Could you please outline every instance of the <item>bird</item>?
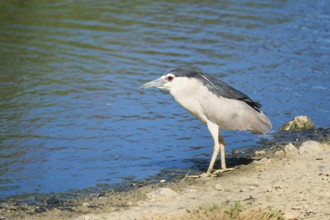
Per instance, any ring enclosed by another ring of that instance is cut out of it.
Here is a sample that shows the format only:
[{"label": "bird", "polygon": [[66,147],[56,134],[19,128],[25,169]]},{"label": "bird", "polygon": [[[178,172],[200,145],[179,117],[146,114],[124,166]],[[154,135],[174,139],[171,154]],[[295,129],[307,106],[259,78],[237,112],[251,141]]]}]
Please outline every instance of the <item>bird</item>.
[{"label": "bird", "polygon": [[204,175],[209,176],[214,172],[214,165],[217,157],[220,151],[221,168],[218,172],[223,172],[234,169],[226,167],[225,152],[225,145],[224,140],[220,133],[220,130],[248,130],[254,133],[265,133],[271,130],[272,126],[271,122],[261,110],[261,104],[251,99],[250,97],[226,83],[208,74],[204,73],[199,69],[194,67],[188,67],[184,66],[175,68],[165,72],[160,78],[146,83],[141,87],[142,89],[153,88],[157,88],[168,91],[173,96],[174,100],[182,106],[186,110],[206,125],[214,141],[213,152],[207,171]]}]

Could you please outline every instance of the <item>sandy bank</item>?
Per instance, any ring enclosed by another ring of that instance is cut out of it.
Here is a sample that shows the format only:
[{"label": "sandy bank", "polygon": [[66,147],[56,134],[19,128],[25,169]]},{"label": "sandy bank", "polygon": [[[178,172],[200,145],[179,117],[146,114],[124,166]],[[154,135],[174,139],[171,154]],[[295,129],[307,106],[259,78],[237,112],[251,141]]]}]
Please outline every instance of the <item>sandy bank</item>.
[{"label": "sandy bank", "polygon": [[5,210],[1,213],[2,219],[70,219],[85,220],[108,219],[157,219],[161,218],[165,219],[192,218],[189,213],[193,213],[201,207],[219,207],[236,203],[251,210],[267,210],[271,208],[272,212],[283,213],[282,217],[289,219],[330,219],[330,148],[329,141],[322,143],[309,141],[296,148],[290,145],[281,150],[275,152],[256,152],[260,158],[247,165],[241,165],[234,171],[225,173],[219,177],[197,178],[185,178],[176,183],[166,183],[138,188],[125,193],[112,194],[81,200],[79,204],[69,210],[56,208],[38,213],[34,212],[29,214],[28,208],[25,212]]},{"label": "sandy bank", "polygon": [[89,214],[78,217],[77,219],[139,219],[148,216],[169,216],[180,217],[189,210],[193,210],[206,204],[223,204],[238,201],[254,209],[271,207],[277,210],[282,210],[286,219],[330,219],[330,148],[329,144],[320,144],[316,142],[305,142],[302,148],[294,150],[293,146],[288,146],[285,151],[277,151],[274,156],[270,158],[266,157],[249,165],[238,167],[235,172],[226,173],[222,176],[218,178],[201,178],[196,180],[195,184],[189,185],[185,187],[170,187],[162,188],[147,194],[145,199],[126,209],[112,212],[108,212],[97,214]]}]

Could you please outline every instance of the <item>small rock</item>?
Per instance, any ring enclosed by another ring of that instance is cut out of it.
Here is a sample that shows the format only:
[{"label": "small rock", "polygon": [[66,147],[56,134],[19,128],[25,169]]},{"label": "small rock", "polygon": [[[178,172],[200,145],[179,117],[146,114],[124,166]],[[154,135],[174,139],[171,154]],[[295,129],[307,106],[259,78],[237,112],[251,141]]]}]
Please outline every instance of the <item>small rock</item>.
[{"label": "small rock", "polygon": [[257,187],[253,186],[250,186],[249,189],[251,190],[253,190]]},{"label": "small rock", "polygon": [[306,116],[298,116],[293,119],[293,120],[288,122],[279,128],[280,131],[287,131],[309,129],[314,128],[314,125],[310,118],[309,118]]},{"label": "small rock", "polygon": [[40,206],[36,208],[35,211],[36,213],[40,213],[45,212],[48,210],[44,208],[45,207]]},{"label": "small rock", "polygon": [[232,151],[232,154],[235,155],[239,154],[239,151],[235,149],[235,150]]},{"label": "small rock", "polygon": [[169,188],[161,188],[153,192],[151,192],[146,194],[147,198],[151,200],[162,200],[175,197],[179,194],[177,193],[171,189]]},{"label": "small rock", "polygon": [[276,189],[282,189],[283,187],[281,185],[277,184],[278,185],[274,185],[273,188]]},{"label": "small rock", "polygon": [[293,209],[291,210],[301,210],[303,208],[299,206],[295,206],[291,208]]},{"label": "small rock", "polygon": [[196,193],[198,191],[195,189],[186,189],[185,192],[190,193]]},{"label": "small rock", "polygon": [[285,154],[283,150],[279,150],[275,152],[274,155],[274,156],[279,157],[283,157]]},{"label": "small rock", "polygon": [[296,211],[287,211],[285,212],[283,217],[286,219],[299,219],[298,216],[299,218],[299,213]]},{"label": "small rock", "polygon": [[222,191],[224,190],[222,189],[224,189],[222,184],[217,184],[214,186],[215,190]]},{"label": "small rock", "polygon": [[313,141],[306,141],[303,143],[302,144],[299,149],[299,154],[301,155],[314,154],[320,152],[322,150],[322,146],[319,142]]},{"label": "small rock", "polygon": [[99,219],[97,217],[92,214],[88,214],[88,215],[79,216],[79,217],[74,220],[92,220]]},{"label": "small rock", "polygon": [[284,148],[284,150],[285,156],[290,157],[297,156],[298,154],[298,149],[291,143],[289,144],[287,144]]},{"label": "small rock", "polygon": [[264,150],[259,150],[261,151],[255,151],[254,155],[255,154],[257,156],[258,156],[262,155],[266,153]]},{"label": "small rock", "polygon": [[266,158],[262,158],[259,160],[254,160],[253,163],[258,164],[264,164],[272,162],[271,161],[271,159],[264,157]]}]

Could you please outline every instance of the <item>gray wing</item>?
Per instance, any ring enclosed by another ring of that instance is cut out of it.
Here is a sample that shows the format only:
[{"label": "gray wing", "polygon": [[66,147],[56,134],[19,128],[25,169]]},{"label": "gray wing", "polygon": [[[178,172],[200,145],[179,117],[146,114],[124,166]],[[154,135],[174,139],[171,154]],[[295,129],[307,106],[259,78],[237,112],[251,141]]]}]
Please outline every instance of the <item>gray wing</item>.
[{"label": "gray wing", "polygon": [[203,73],[197,73],[195,77],[199,78],[203,83],[210,91],[218,96],[221,96],[226,98],[239,100],[244,102],[250,106],[257,111],[260,112],[261,104],[252,100],[252,99],[245,94],[238,90],[232,87],[226,83],[211,76]]}]

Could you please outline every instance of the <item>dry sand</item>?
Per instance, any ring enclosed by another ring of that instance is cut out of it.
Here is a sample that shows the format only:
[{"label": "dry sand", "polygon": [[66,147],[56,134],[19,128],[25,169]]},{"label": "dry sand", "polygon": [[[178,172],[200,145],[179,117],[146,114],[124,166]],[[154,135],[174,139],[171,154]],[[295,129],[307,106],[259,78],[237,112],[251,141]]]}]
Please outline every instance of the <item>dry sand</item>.
[{"label": "dry sand", "polygon": [[[201,207],[220,207],[229,204],[237,204],[252,210],[266,210],[271,208],[272,212],[283,213],[282,217],[286,219],[330,219],[330,147],[329,142],[321,143],[310,141],[303,143],[299,150],[291,145],[286,146],[285,150],[280,150],[275,153],[263,152],[257,152],[260,159],[255,161],[248,165],[241,165],[234,171],[225,173],[219,177],[193,178],[185,178],[176,183],[167,183],[139,188],[126,193],[115,195],[107,195],[83,201],[71,211],[61,210],[56,208],[45,212],[29,214],[25,213],[0,213],[4,219],[65,219],[88,220],[111,219],[199,219],[188,216]],[[213,219],[209,215],[203,219]]]}]

